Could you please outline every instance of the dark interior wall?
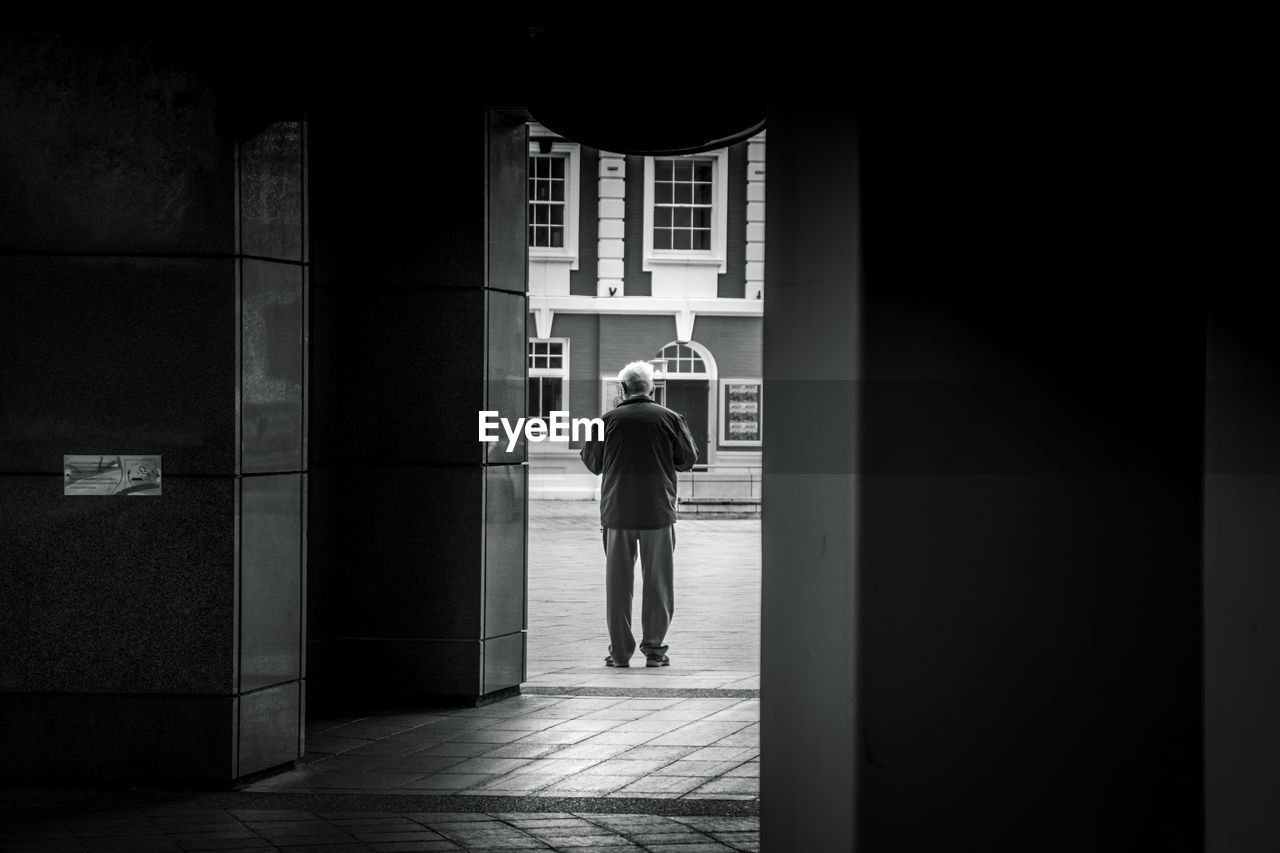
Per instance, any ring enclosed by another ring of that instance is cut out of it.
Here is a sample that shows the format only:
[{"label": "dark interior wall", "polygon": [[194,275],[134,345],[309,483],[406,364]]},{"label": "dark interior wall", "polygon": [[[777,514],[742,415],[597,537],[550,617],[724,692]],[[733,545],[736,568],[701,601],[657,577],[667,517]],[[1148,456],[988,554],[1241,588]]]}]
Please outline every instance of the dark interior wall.
[{"label": "dark interior wall", "polygon": [[[0,296],[6,306],[0,331],[0,494],[4,503],[0,552],[0,693],[8,779],[172,779],[223,781],[299,757],[302,686],[301,539],[305,268],[302,208],[303,133],[298,108],[269,87],[249,99],[213,53],[126,34],[4,33],[0,47]],[[62,494],[62,454],[161,454],[163,494],[145,497],[69,497]]]},{"label": "dark interior wall", "polygon": [[[831,825],[869,850],[1005,849],[1199,849],[1202,830],[1200,563],[1203,307],[1196,292],[1173,291],[1169,222],[1151,211],[1173,203],[1161,144],[1178,122],[1151,97],[1138,112],[1120,82],[1103,89],[1035,67],[1034,102],[1007,75],[966,70],[949,79],[872,79],[857,87],[848,114],[792,96],[769,116],[769,307],[765,315],[765,371],[773,441],[765,448],[763,692],[802,691],[807,660],[824,662],[808,694],[847,701],[841,669],[856,643],[857,689],[846,717],[831,709],[787,733],[777,707],[763,710],[762,828],[768,846],[783,841],[769,826],[797,829],[813,811],[833,809],[831,789],[854,792],[856,826]],[[835,168],[825,186],[804,165],[826,155],[847,126],[844,152],[857,151],[857,210],[837,200],[851,180]],[[836,765],[807,777],[801,770],[846,747],[855,756],[853,778]],[[828,602],[851,597],[851,619],[815,634]],[[810,476],[807,518],[785,509],[805,474]],[[834,324],[851,324],[861,335],[856,353],[840,349]],[[830,561],[851,547],[844,576]]]},{"label": "dark interior wall", "polygon": [[1280,830],[1273,807],[1280,796],[1280,781],[1275,770],[1280,759],[1280,737],[1274,724],[1280,711],[1280,672],[1274,659],[1280,640],[1275,613],[1280,591],[1276,554],[1280,549],[1280,349],[1270,313],[1257,311],[1256,295],[1249,292],[1247,275],[1214,290],[1207,337],[1204,530],[1205,696],[1205,732],[1207,851],[1266,851],[1280,846]]},{"label": "dark interior wall", "polygon": [[[1039,104],[1026,105],[1017,86],[995,74],[953,89],[932,86],[869,102],[859,117],[865,258],[860,429],[859,588],[861,592],[862,838],[873,849],[926,849],[959,837],[988,839],[992,850],[1034,845],[1039,849],[1198,848],[1202,829],[1200,735],[1200,484],[1203,306],[1196,291],[1172,293],[1155,274],[1168,237],[1159,218],[1141,217],[1168,194],[1165,163],[1150,147],[1176,124],[1153,100],[1135,113],[1120,82],[1110,94],[1047,70],[1036,78]],[[1138,274],[1133,259],[1151,254],[1147,274]]]}]

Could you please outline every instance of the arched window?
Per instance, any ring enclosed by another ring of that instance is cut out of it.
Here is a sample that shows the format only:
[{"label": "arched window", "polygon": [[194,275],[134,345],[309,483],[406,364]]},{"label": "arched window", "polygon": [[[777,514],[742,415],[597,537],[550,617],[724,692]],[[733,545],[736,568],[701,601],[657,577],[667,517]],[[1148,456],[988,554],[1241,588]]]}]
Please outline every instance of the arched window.
[{"label": "arched window", "polygon": [[665,370],[667,378],[675,379],[677,378],[710,377],[710,372],[702,356],[691,347],[685,344],[671,343],[664,347],[655,358],[666,360]]}]

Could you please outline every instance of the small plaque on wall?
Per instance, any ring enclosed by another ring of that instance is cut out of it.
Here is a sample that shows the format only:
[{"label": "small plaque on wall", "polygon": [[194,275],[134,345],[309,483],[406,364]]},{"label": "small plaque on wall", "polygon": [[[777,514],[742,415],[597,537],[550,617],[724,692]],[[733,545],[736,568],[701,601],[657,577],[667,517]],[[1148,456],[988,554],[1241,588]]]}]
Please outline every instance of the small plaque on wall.
[{"label": "small plaque on wall", "polygon": [[161,455],[64,455],[64,495],[94,496],[135,495],[157,496],[161,494]]}]

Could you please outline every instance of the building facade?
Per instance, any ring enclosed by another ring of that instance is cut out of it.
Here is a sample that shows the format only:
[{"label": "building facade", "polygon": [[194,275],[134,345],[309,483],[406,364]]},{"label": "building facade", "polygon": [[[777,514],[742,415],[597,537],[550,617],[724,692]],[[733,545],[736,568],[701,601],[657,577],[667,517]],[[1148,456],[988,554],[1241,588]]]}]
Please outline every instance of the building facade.
[{"label": "building facade", "polygon": [[[659,401],[684,414],[699,446],[699,471],[724,479],[758,477],[763,442],[762,333],[765,249],[765,132],[733,145],[696,155],[659,157],[614,154],[566,140],[539,124],[530,123],[528,168],[529,324],[529,415],[547,417],[551,411],[568,411],[571,417],[595,417],[618,403],[617,372],[628,362],[645,359],[654,363]],[[578,458],[581,441],[567,443],[545,442],[529,446],[531,498],[591,499],[598,484]]]}]

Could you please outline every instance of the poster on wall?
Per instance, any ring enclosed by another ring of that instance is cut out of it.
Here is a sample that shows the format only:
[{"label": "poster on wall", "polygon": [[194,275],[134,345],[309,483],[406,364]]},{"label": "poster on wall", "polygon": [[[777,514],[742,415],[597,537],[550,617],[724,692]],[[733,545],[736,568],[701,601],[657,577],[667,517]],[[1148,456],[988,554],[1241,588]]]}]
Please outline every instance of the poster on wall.
[{"label": "poster on wall", "polygon": [[726,383],[724,394],[724,408],[725,438],[726,442],[760,442],[762,437],[761,412],[761,385],[757,383]]},{"label": "poster on wall", "polygon": [[161,455],[64,455],[64,496],[111,496],[118,495],[141,496],[157,496],[161,494]]}]

